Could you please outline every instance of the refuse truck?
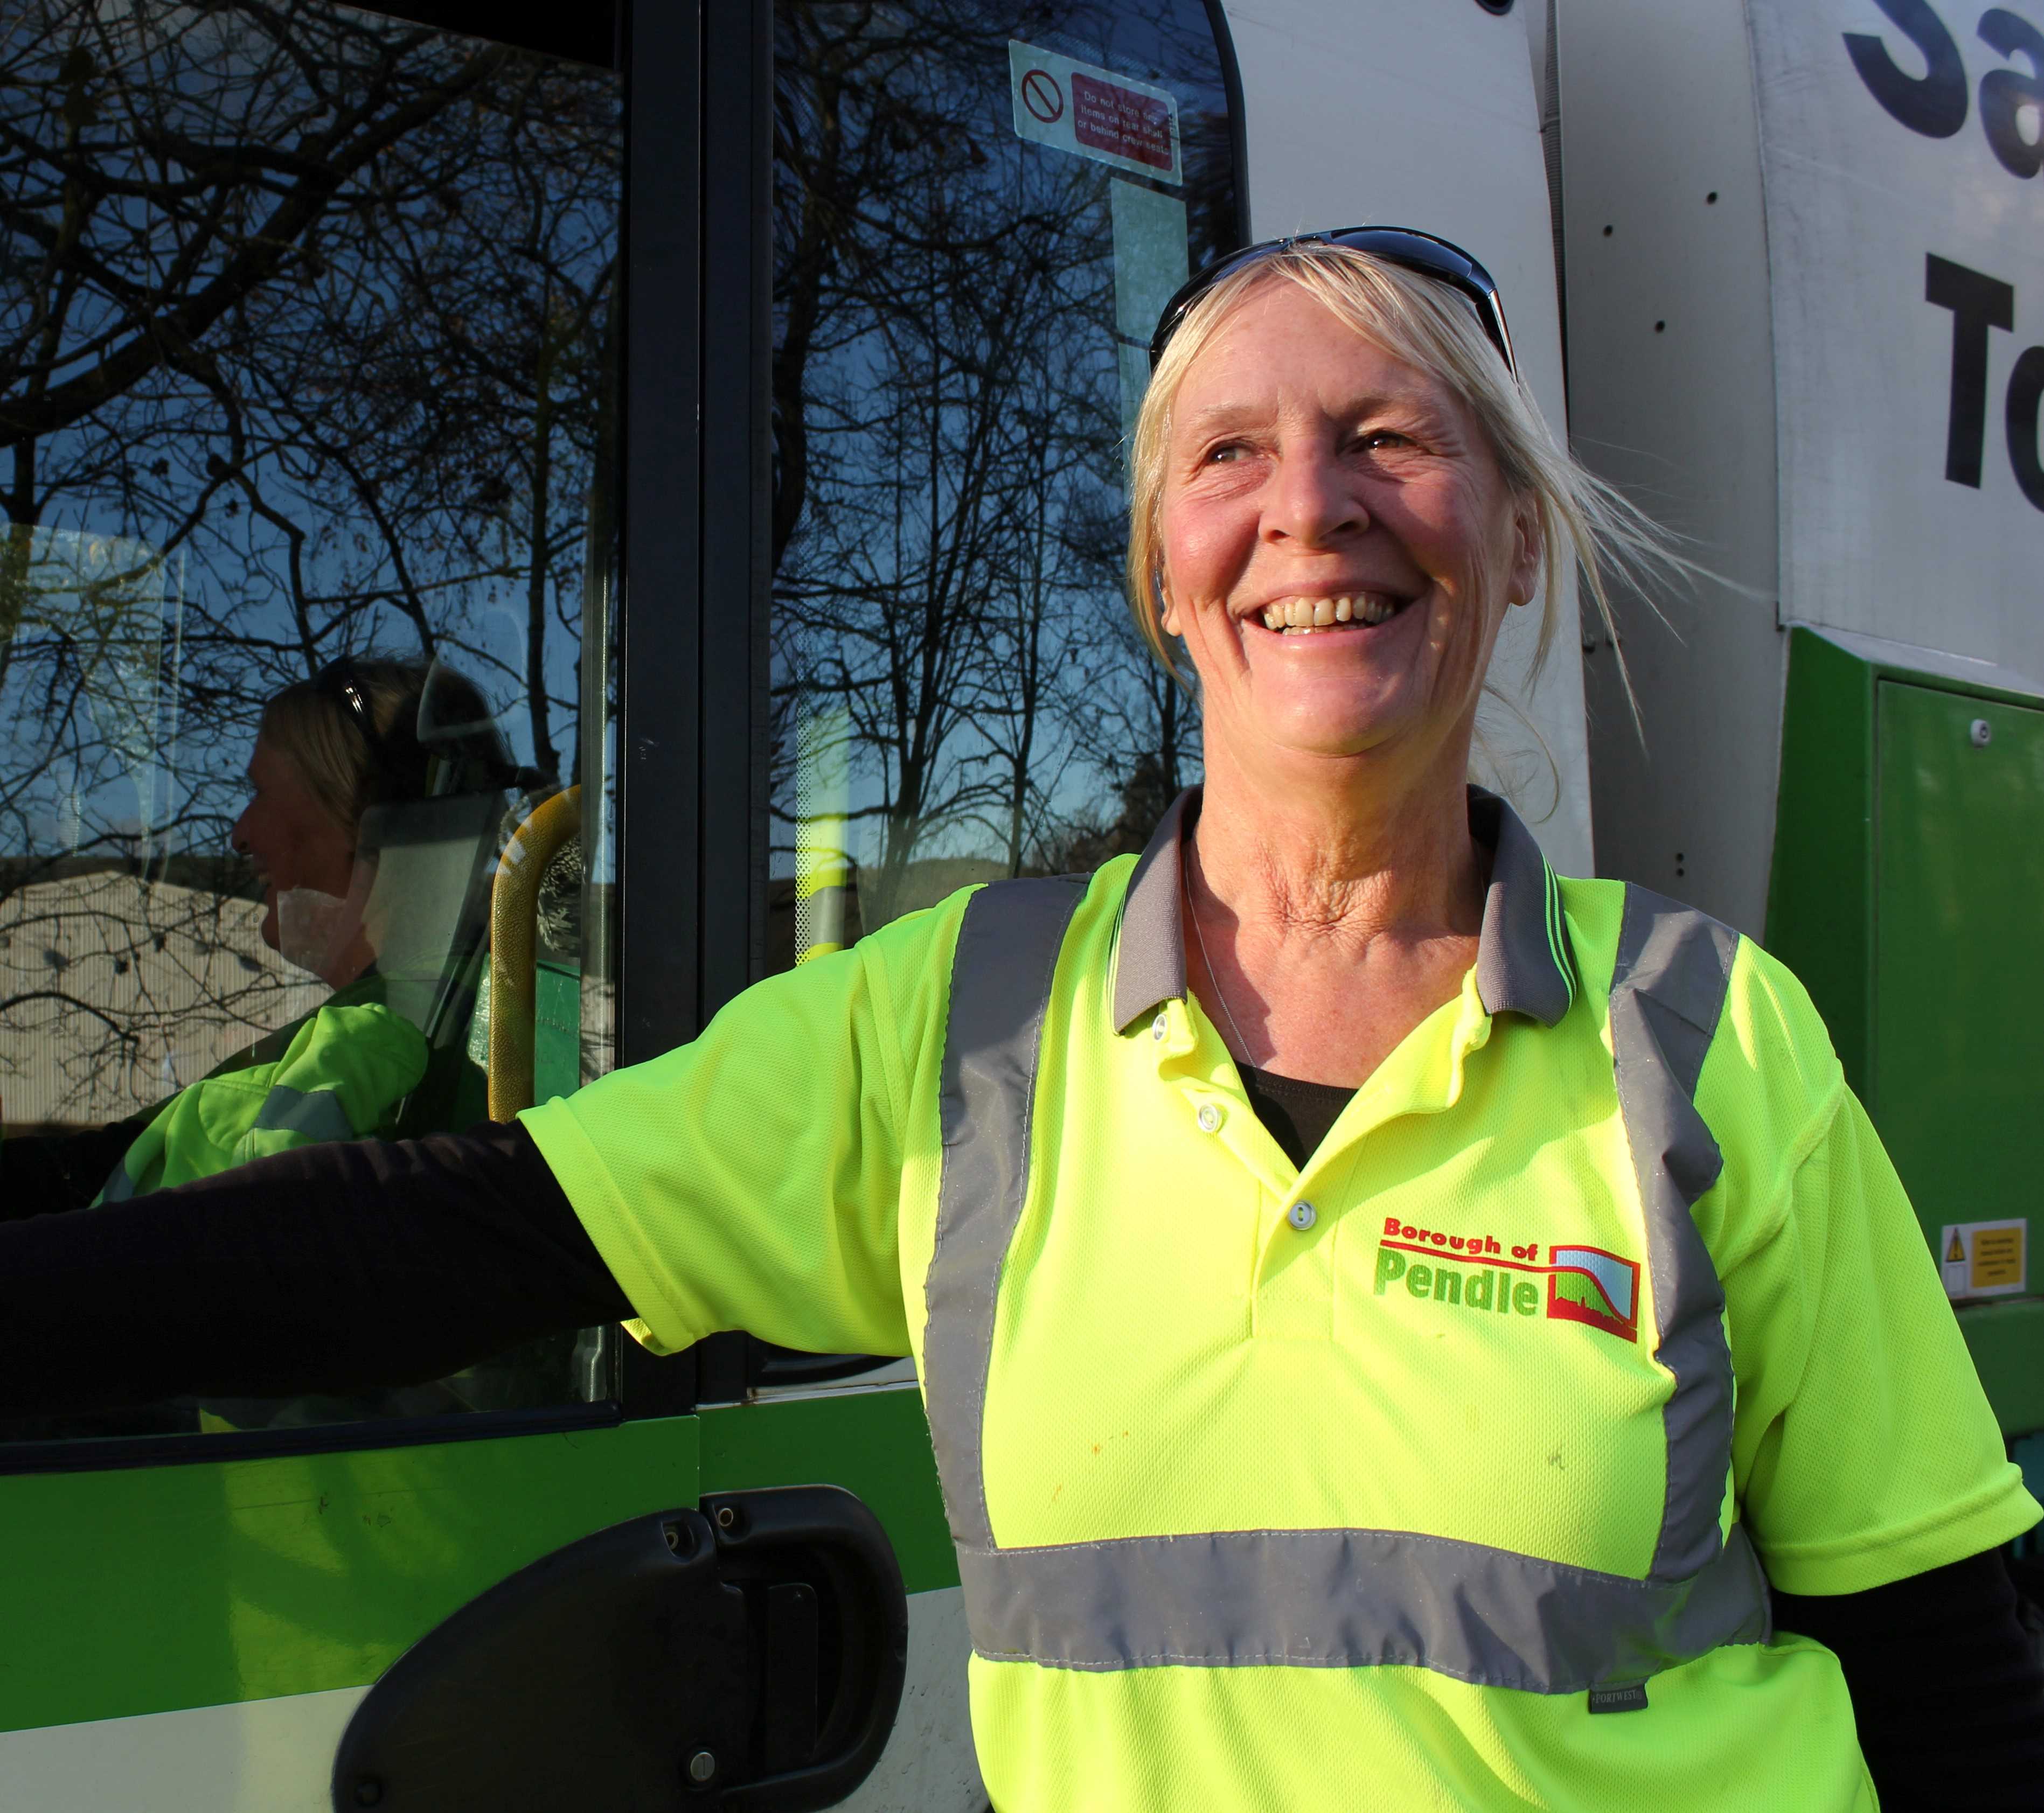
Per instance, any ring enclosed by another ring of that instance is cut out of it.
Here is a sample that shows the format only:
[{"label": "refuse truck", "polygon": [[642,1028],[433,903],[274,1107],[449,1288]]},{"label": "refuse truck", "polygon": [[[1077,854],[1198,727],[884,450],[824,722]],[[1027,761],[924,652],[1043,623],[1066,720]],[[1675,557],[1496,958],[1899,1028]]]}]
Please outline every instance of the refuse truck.
[{"label": "refuse truck", "polygon": [[[2018,1016],[2044,803],[2044,640],[2026,582],[2043,502],[2044,269],[2031,271],[2044,12],[1896,0],[904,0],[194,6],[26,0],[0,23],[8,144],[0,430],[11,456],[0,581],[0,1196],[10,1147],[102,1156],[168,1098],[328,1001],[229,840],[267,701],[346,655],[393,655],[479,689],[507,759],[501,788],[437,793],[363,817],[380,1001],[416,1028],[421,1070],[387,1116],[400,1138],[498,1119],[688,1039],[737,991],[980,880],[1082,869],[1141,843],[1199,763],[1198,705],[1151,664],[1119,603],[1126,447],[1158,309],[1193,268],[1250,239],[1369,221],[1424,226],[1473,248],[1500,281],[1524,378],[1581,455],[1684,538],[1692,583],[1620,605],[1617,645],[1591,616],[1539,674],[1516,623],[1499,651],[1478,776],[1515,799],[1559,870],[1640,880],[1762,938],[1808,981],[1909,1188],[2014,1453],[2044,1428],[2044,1305],[2031,1288],[2020,1133],[2044,1053]],[[959,1586],[916,1381],[897,1357],[786,1352],[739,1331],[662,1356],[614,1327],[558,1338],[404,1391],[29,1418],[0,1428],[0,1801],[45,1813],[591,1805],[978,1812]]]}]

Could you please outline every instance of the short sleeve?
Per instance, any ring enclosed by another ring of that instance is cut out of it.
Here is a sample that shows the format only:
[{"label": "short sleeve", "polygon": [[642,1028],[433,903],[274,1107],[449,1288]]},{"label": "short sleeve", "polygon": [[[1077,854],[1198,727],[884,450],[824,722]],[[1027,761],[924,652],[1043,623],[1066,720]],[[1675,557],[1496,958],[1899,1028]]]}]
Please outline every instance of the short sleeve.
[{"label": "short sleeve", "polygon": [[1914,1213],[1865,1111],[1842,1082],[1790,1174],[1780,1204],[1756,1205],[1768,1226],[1723,1276],[1737,1392],[1734,1471],[1740,1513],[1774,1584],[1791,1593],[1824,1595],[1862,1591],[1951,1562],[2011,1540],[2041,1515],[2011,1462]]},{"label": "short sleeve", "polygon": [[717,1331],[741,1327],[770,1341],[806,1350],[906,1354],[911,1349],[898,1269],[902,1173],[912,1143],[936,1136],[935,1077],[960,901],[900,920],[853,947],[759,983],[725,1007],[697,1039],[647,1062],[620,1070],[521,1117],[640,1320],[631,1331],[655,1350],[675,1351]]}]

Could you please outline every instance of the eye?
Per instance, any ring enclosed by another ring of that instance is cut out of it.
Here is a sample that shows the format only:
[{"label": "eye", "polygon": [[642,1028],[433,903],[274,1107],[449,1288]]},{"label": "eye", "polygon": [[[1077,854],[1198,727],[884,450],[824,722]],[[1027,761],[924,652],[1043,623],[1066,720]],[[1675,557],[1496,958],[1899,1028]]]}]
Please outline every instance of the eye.
[{"label": "eye", "polygon": [[1408,447],[1412,444],[1410,437],[1397,431],[1382,427],[1362,431],[1358,436],[1356,444],[1360,450],[1370,452]]},{"label": "eye", "polygon": [[1229,441],[1219,444],[1206,451],[1201,463],[1209,465],[1233,463],[1247,455],[1250,450],[1246,444],[1238,441]]}]

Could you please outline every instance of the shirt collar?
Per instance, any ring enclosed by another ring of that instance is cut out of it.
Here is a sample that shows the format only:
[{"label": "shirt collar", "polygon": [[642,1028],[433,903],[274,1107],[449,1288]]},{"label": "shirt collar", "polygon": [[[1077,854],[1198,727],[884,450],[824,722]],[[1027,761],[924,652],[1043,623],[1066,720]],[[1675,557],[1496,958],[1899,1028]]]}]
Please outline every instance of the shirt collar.
[{"label": "shirt collar", "polygon": [[[1503,798],[1472,786],[1468,793],[1472,835],[1493,852],[1475,967],[1477,987],[1486,1013],[1518,1012],[1552,1027],[1574,998],[1577,971],[1556,880],[1531,832]],[[1186,789],[1174,801],[1135,866],[1125,894],[1116,953],[1112,1010],[1115,1027],[1124,1031],[1165,1000],[1186,995],[1182,921],[1182,839],[1200,811],[1200,789]]]}]

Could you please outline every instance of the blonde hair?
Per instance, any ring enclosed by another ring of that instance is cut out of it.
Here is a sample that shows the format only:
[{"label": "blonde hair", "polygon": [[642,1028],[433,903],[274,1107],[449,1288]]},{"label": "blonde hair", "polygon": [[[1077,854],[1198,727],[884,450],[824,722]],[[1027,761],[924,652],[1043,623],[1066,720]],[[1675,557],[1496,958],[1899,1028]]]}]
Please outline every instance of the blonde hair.
[{"label": "blonde hair", "polygon": [[1694,570],[1674,549],[1673,537],[1575,459],[1555,438],[1524,383],[1508,371],[1470,306],[1450,286],[1350,247],[1307,243],[1288,247],[1224,278],[1193,305],[1166,347],[1143,399],[1130,451],[1131,519],[1126,586],[1136,628],[1151,651],[1174,679],[1189,685],[1162,624],[1162,503],[1173,407],[1189,367],[1252,292],[1276,281],[1293,283],[1390,355],[1435,378],[1468,406],[1485,436],[1510,493],[1531,505],[1542,544],[1542,617],[1529,682],[1544,664],[1558,632],[1559,605],[1571,559],[1618,651],[1609,589],[1615,578],[1639,586]]},{"label": "blonde hair", "polygon": [[[435,755],[455,762],[451,792],[503,787],[513,776],[509,758],[481,693],[469,680],[440,664],[363,657],[339,663],[316,677],[287,686],[265,703],[258,732],[292,763],[324,809],[352,835],[371,805],[425,796],[431,790]],[[428,733],[438,750],[421,740],[422,706],[430,692],[432,715],[449,723],[447,730]],[[357,720],[345,694],[350,686],[361,697],[367,723]]]}]

